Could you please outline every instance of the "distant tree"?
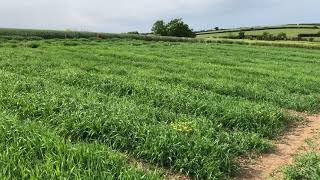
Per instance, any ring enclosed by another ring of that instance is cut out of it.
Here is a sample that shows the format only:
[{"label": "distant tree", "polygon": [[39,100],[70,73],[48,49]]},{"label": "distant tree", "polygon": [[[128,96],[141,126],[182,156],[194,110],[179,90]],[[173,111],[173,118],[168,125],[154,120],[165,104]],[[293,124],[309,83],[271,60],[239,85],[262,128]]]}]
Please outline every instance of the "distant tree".
[{"label": "distant tree", "polygon": [[215,27],[215,30],[219,30],[219,27]]},{"label": "distant tree", "polygon": [[192,29],[190,29],[188,25],[184,23],[182,19],[181,18],[179,19],[174,19],[169,22],[166,26],[167,28],[167,32],[169,36],[184,37],[195,37],[195,34]]},{"label": "distant tree", "polygon": [[167,23],[167,24],[162,20],[156,21],[153,26],[152,28],[152,32],[157,35],[166,36],[185,37],[195,37],[195,34],[192,29],[190,29],[188,25],[183,22],[182,19],[174,19]]},{"label": "distant tree", "polygon": [[269,36],[269,32],[263,32],[262,37],[266,38],[265,39]]},{"label": "distant tree", "polygon": [[152,32],[157,35],[166,36],[167,34],[167,28],[165,22],[163,20],[159,20],[155,22],[152,28]]},{"label": "distant tree", "polygon": [[263,32],[262,36],[262,40],[274,40],[274,39],[273,35],[268,32]]},{"label": "distant tree", "polygon": [[239,35],[239,39],[244,39],[245,37],[245,32],[244,31],[240,31],[238,37]]},{"label": "distant tree", "polygon": [[133,31],[131,32],[127,32],[127,34],[134,34],[139,35],[139,32],[137,31]]},{"label": "distant tree", "polygon": [[287,34],[283,32],[282,32],[278,34],[277,37],[278,40],[286,40],[287,38]]},{"label": "distant tree", "polygon": [[64,30],[65,32],[65,37],[66,39],[68,37],[68,33],[69,34],[73,31],[70,29],[66,29]]}]

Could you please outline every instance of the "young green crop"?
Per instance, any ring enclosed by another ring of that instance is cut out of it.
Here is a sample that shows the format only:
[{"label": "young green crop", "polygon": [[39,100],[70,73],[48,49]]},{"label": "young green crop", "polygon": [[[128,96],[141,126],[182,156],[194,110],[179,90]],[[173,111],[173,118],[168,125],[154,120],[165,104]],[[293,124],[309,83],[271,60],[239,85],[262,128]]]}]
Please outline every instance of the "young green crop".
[{"label": "young green crop", "polygon": [[315,152],[308,152],[310,153],[303,154],[296,157],[293,165],[285,167],[283,171],[285,179],[292,180],[308,179],[309,180],[316,180],[320,179],[320,158],[319,153]]},{"label": "young green crop", "polygon": [[64,140],[46,127],[38,123],[30,122],[21,122],[1,114],[0,119],[0,178],[5,179],[92,179],[163,179],[162,175],[156,172],[145,172],[136,168],[130,167],[127,163],[130,161],[123,156],[108,149],[103,144],[93,143],[80,143],[74,144],[66,139]]},{"label": "young green crop", "polygon": [[[293,118],[281,112],[283,108],[304,111],[315,112],[319,110],[320,95],[319,62],[320,53],[316,50],[264,47],[197,43],[153,42],[134,40],[108,40],[90,41],[82,40],[54,40],[5,42],[0,51],[0,110],[16,117],[16,121],[24,124],[26,128],[41,123],[46,130],[60,139],[70,140],[73,146],[100,148],[100,145],[127,154],[133,158],[141,159],[149,163],[189,175],[194,178],[205,179],[225,178],[234,175],[239,169],[236,161],[237,157],[253,152],[262,152],[269,149],[268,139],[275,137],[285,129],[286,125]],[[25,45],[34,43],[39,44],[38,48],[31,48]],[[15,49],[10,45],[15,44]]]}]

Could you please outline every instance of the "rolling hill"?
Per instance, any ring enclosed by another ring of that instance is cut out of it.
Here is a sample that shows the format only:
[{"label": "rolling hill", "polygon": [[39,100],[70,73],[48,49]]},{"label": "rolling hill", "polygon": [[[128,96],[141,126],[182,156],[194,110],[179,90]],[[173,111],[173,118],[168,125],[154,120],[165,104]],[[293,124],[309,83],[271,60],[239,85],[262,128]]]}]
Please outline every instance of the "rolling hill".
[{"label": "rolling hill", "polygon": [[280,33],[284,33],[286,34],[288,38],[297,38],[302,35],[302,40],[304,36],[309,35],[308,38],[313,37],[319,40],[319,36],[317,35],[320,31],[320,24],[288,24],[286,25],[275,26],[255,27],[247,27],[232,29],[212,30],[207,31],[197,32],[197,38],[207,39],[210,38],[227,38],[234,37],[239,35],[239,32],[243,32],[247,35],[252,36],[259,36],[263,35],[263,33],[267,32],[275,36],[279,34]]}]

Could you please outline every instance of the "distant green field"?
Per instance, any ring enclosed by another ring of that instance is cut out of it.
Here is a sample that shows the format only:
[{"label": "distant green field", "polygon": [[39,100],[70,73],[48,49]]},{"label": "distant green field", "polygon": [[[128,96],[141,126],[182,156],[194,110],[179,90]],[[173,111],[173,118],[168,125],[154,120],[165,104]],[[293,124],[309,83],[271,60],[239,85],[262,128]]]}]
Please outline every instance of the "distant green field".
[{"label": "distant green field", "polygon": [[[320,29],[271,29],[269,30],[263,30],[249,31],[245,32],[247,36],[248,35],[261,35],[265,32],[267,32],[271,34],[276,35],[280,33],[286,33],[288,37],[297,37],[299,33],[300,34],[314,34],[319,32],[320,30]],[[205,34],[201,35],[201,34],[196,37],[201,38],[219,37],[236,36],[240,33],[238,32],[229,32],[225,33],[221,33]]]},{"label": "distant green field", "polygon": [[299,111],[318,112],[320,108],[320,54],[318,50],[207,43],[160,42],[122,39],[96,40],[82,39],[78,40],[41,40],[37,41],[17,40],[0,40],[0,179],[85,179],[89,177],[95,179],[156,179],[165,178],[162,172],[147,171],[132,165],[128,159],[134,159],[175,172],[180,172],[193,178],[204,179],[221,179],[236,175],[240,167],[237,160],[240,156],[268,151],[271,147],[269,140],[279,135],[294,118],[284,113],[283,109],[290,109]]},{"label": "distant green field", "polygon": [[[316,26],[304,25],[305,26],[299,25],[301,26],[287,25],[289,26],[271,27],[267,27],[263,28],[263,27],[252,28],[232,29],[222,30],[207,32],[202,32],[198,33],[197,37],[207,39],[205,38],[210,38],[214,37],[219,38],[224,37],[237,36],[241,30],[242,31],[247,35],[261,35],[265,32],[267,32],[274,35],[278,35],[280,33],[286,33],[288,37],[297,37],[299,33],[300,34],[315,34],[319,32],[320,32],[320,26]],[[270,28],[276,28],[274,29],[268,29]]]},{"label": "distant green field", "polygon": [[315,49],[320,49],[320,42],[316,40],[320,40],[319,38],[314,38],[314,42],[306,41],[308,40],[302,41],[291,41],[293,40],[287,41],[280,40],[270,41],[260,40],[240,39],[233,39],[223,38],[219,38],[209,37],[211,38],[203,39],[205,43],[213,43],[232,44],[247,45],[260,46],[264,46],[283,47],[294,47],[298,48]]}]

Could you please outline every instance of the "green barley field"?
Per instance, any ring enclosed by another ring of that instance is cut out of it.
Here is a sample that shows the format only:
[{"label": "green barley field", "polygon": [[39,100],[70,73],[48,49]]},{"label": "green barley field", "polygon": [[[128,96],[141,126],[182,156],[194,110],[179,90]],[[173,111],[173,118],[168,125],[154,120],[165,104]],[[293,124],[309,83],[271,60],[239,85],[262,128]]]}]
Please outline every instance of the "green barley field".
[{"label": "green barley field", "polygon": [[[168,172],[182,174],[193,179],[227,179],[235,176],[242,170],[238,158],[273,150],[270,141],[282,133],[289,123],[298,119],[285,113],[288,110],[318,112],[320,108],[320,51],[311,49],[255,46],[227,44],[148,41],[138,40],[110,39],[101,40],[86,39],[72,40],[0,40],[0,179],[168,179]],[[142,167],[136,165],[133,161],[142,162]]]}]

